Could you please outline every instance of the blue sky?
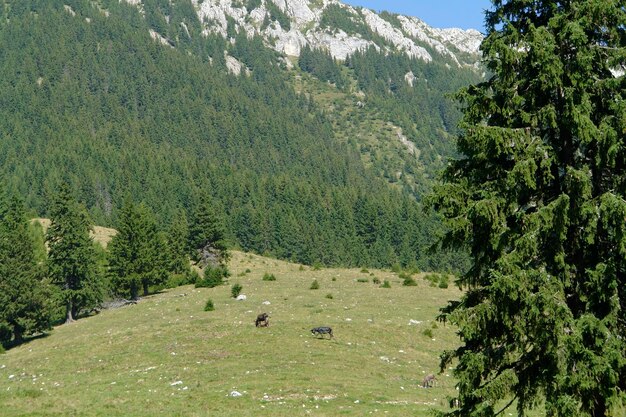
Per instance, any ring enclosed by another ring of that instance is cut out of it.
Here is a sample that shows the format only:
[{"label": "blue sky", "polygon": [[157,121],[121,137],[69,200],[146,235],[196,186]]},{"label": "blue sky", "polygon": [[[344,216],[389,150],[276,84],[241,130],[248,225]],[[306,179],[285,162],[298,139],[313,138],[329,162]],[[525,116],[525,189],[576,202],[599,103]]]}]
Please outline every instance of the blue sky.
[{"label": "blue sky", "polygon": [[484,32],[484,10],[491,7],[491,0],[341,0],[345,3],[356,6],[360,6],[379,11],[385,10],[396,13],[417,17],[424,21],[431,26],[438,28],[459,27],[463,29],[467,29],[472,28]]}]

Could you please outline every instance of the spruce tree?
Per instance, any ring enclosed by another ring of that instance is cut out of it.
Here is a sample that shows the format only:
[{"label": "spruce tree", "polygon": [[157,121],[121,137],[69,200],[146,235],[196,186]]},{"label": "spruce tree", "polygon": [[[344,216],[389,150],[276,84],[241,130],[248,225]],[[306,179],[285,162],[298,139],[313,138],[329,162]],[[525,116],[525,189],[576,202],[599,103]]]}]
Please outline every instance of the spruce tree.
[{"label": "spruce tree", "polygon": [[222,219],[218,216],[209,198],[206,194],[202,194],[196,203],[191,216],[189,228],[189,247],[191,251],[190,255],[192,260],[205,266],[222,266],[229,260],[229,255],[226,244],[224,227]]},{"label": "spruce tree", "polygon": [[22,342],[24,336],[44,331],[50,328],[50,320],[51,312],[47,288],[43,281],[43,272],[41,265],[37,265],[35,247],[29,228],[22,202],[14,197],[8,202],[0,201],[0,258],[0,329],[0,343],[6,346],[13,338],[13,343],[18,344]]},{"label": "spruce tree", "polygon": [[60,287],[63,301],[66,311],[66,323],[73,322],[80,310],[97,306],[103,300],[103,293],[102,278],[98,270],[93,240],[90,235],[91,225],[86,214],[86,209],[74,199],[67,184],[62,184],[54,200],[50,211],[51,217],[51,224],[46,235],[46,241],[49,249],[48,258],[48,270],[52,281]]},{"label": "spruce tree", "polygon": [[128,293],[133,301],[138,298],[140,289],[144,290],[143,295],[148,295],[150,286],[160,284],[166,280],[165,263],[166,258],[164,238],[158,233],[154,216],[150,210],[143,204],[135,205],[130,199],[126,199],[120,213],[118,232],[109,243],[109,270],[114,288],[119,294]]},{"label": "spruce tree", "polygon": [[465,291],[460,301],[451,302],[443,311],[441,318],[459,326],[460,348],[442,354],[442,370],[453,363],[458,381],[460,408],[448,414],[458,416],[496,416],[516,400],[518,415],[541,405],[548,416],[615,416],[624,406],[626,398],[626,156],[626,81],[622,73],[626,62],[626,3],[622,0],[493,0],[493,10],[487,13],[487,35],[481,46],[490,76],[485,82],[467,88],[458,93],[465,110],[457,145],[462,157],[450,164],[431,201],[444,217],[448,228],[443,244],[470,249],[473,266],[458,282]]},{"label": "spruce tree", "polygon": [[169,227],[166,240],[167,244],[167,270],[176,274],[183,274],[189,272],[190,268],[188,253],[188,241],[189,229],[186,214],[180,209],[176,214]]}]

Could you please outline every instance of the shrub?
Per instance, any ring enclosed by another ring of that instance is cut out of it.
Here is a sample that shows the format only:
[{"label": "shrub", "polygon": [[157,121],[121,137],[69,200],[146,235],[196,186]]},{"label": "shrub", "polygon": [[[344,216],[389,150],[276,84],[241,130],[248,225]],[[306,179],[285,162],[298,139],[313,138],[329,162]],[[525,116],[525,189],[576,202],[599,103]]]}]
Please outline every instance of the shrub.
[{"label": "shrub", "polygon": [[313,271],[317,271],[321,270],[322,266],[320,262],[318,261],[317,261],[313,263],[312,267]]},{"label": "shrub", "polygon": [[231,294],[233,298],[237,298],[240,294],[243,288],[239,283],[235,283],[231,288]]},{"label": "shrub", "polygon": [[381,282],[379,278],[375,277],[372,280],[373,283],[376,284],[380,284]]},{"label": "shrub", "polygon": [[310,288],[311,290],[315,290],[320,288],[319,284],[317,280],[314,280],[311,285]]},{"label": "shrub", "polygon": [[263,276],[262,280],[265,281],[276,281],[276,278],[274,274],[265,273]]},{"label": "shrub", "polygon": [[381,288],[391,288],[390,282],[388,280],[384,280],[383,285],[382,283]]},{"label": "shrub", "polygon": [[201,279],[199,275],[195,270],[189,270],[184,273],[180,274],[170,274],[164,284],[164,288],[175,288],[181,286],[190,284],[194,284]]},{"label": "shrub", "polygon": [[208,299],[205,305],[204,310],[205,311],[214,311],[214,305],[212,300],[210,299]]},{"label": "shrub", "polygon": [[369,270],[365,268],[362,268],[360,272],[363,273],[369,273]]},{"label": "shrub", "polygon": [[334,282],[338,279],[336,277],[332,277],[332,281]]},{"label": "shrub", "polygon": [[246,268],[245,273],[249,273],[252,271],[248,268]]},{"label": "shrub", "polygon": [[443,289],[448,288],[449,285],[448,281],[448,277],[444,275],[442,275],[438,285],[438,287]]},{"label": "shrub", "polygon": [[405,278],[404,277],[403,284],[401,285],[406,286],[417,286],[417,284],[415,280],[411,277],[409,276]]},{"label": "shrub", "polygon": [[215,268],[211,267],[207,267],[204,272],[204,276],[202,280],[197,281],[195,285],[197,289],[201,287],[212,288],[223,284],[225,278],[231,275],[230,274],[226,267],[222,266]]},{"label": "shrub", "polygon": [[357,282],[364,283],[370,282],[369,281],[369,279],[365,278],[359,278],[358,277]]},{"label": "shrub", "polygon": [[424,330],[423,329],[422,334],[432,339],[433,338],[433,334],[432,329],[428,328]]},{"label": "shrub", "polygon": [[391,270],[391,271],[395,273],[399,273],[401,272],[401,268],[400,264],[396,263],[392,265]]},{"label": "shrub", "polygon": [[440,281],[440,278],[438,274],[430,273],[432,274],[426,274],[424,277],[424,279],[430,282],[430,286],[433,287],[437,286],[439,281]]},{"label": "shrub", "polygon": [[306,268],[302,265],[299,266],[299,271],[304,271],[305,269]]},{"label": "shrub", "polygon": [[331,293],[327,293],[325,297],[328,299],[333,299],[333,295]]}]

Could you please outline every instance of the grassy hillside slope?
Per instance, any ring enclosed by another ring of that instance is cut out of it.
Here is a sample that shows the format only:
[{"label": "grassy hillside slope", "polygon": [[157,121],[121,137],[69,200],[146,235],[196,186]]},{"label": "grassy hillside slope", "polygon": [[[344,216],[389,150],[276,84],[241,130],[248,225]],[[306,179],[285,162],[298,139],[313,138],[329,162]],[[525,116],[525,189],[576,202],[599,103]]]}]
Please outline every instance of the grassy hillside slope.
[{"label": "grassy hillside slope", "polygon": [[[155,416],[286,416],[307,415],[322,416],[384,414],[398,416],[428,415],[429,408],[444,408],[446,396],[454,393],[454,381],[446,374],[439,376],[438,384],[429,390],[420,387],[423,376],[436,371],[441,350],[454,345],[457,340],[453,329],[435,323],[438,307],[459,294],[456,289],[431,288],[428,282],[417,277],[418,287],[403,287],[399,278],[391,272],[338,269],[313,270],[284,262],[235,252],[230,267],[233,274],[228,285],[210,289],[178,288],[142,299],[137,305],[104,311],[95,316],[56,328],[51,334],[11,350],[0,357],[0,399],[4,416]],[[308,330],[321,324],[334,328],[335,338],[323,340],[313,337]],[[254,319],[261,311],[271,314],[271,327],[254,328]],[[230,297],[230,286],[240,282],[248,300],[237,301]],[[372,282],[374,277],[390,281],[392,288],[386,289]],[[204,305],[209,297],[214,301],[215,311],[203,312]],[[277,281],[262,281],[263,273],[274,273]],[[316,291],[309,288],[315,278],[321,286]],[[228,395],[235,390],[243,394],[240,398]]]}]

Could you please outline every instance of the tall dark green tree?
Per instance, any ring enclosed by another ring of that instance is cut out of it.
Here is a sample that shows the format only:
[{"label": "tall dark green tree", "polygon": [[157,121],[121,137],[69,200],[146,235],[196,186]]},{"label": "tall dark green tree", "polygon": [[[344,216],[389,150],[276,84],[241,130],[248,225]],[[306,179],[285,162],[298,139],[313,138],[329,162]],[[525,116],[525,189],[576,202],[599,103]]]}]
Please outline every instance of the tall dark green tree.
[{"label": "tall dark green tree", "polygon": [[74,199],[67,184],[62,184],[50,208],[51,218],[51,224],[46,235],[46,241],[49,249],[48,258],[48,270],[52,281],[60,287],[62,298],[66,311],[66,323],[73,322],[81,309],[87,309],[98,305],[103,299],[102,277],[99,272],[97,264],[93,240],[90,235],[91,225],[86,213],[85,208]]},{"label": "tall dark green tree", "polygon": [[0,201],[0,343],[6,346],[10,342],[17,344],[21,343],[25,335],[32,334],[50,329],[51,306],[48,300],[48,293],[47,288],[43,281],[43,271],[41,265],[37,264],[34,244],[29,228],[22,202],[16,198],[11,198],[10,201]]},{"label": "tall dark green tree", "polygon": [[458,379],[460,409],[448,414],[462,416],[496,416],[515,399],[519,416],[537,406],[544,407],[547,416],[616,416],[626,403],[626,105],[626,81],[622,73],[626,62],[626,2],[622,0],[493,0],[493,10],[487,13],[487,35],[481,47],[491,76],[486,82],[466,88],[459,95],[464,105],[463,133],[458,137],[458,149],[464,157],[452,163],[445,173],[445,184],[438,188],[432,202],[445,218],[449,230],[443,242],[471,249],[472,267],[458,282],[466,290],[460,301],[450,303],[441,317],[459,326],[462,346],[442,355],[442,369],[456,359],[455,375]]},{"label": "tall dark green tree", "polygon": [[150,286],[164,282],[167,276],[165,264],[166,258],[164,237],[158,232],[153,213],[143,204],[136,205],[130,199],[126,199],[120,213],[118,232],[109,243],[109,270],[114,288],[120,294],[127,293],[134,301],[138,298],[140,289],[144,290],[142,295],[148,295]]},{"label": "tall dark green tree", "polygon": [[217,213],[208,195],[202,193],[195,204],[191,215],[189,229],[189,247],[191,251],[191,259],[197,263],[201,263],[204,266],[210,265],[215,266],[222,266],[228,261],[229,257],[225,236],[225,230],[223,220]]},{"label": "tall dark green tree", "polygon": [[182,274],[188,272],[190,268],[188,244],[189,229],[186,215],[183,210],[179,210],[169,226],[166,237],[167,269],[171,272],[177,274]]}]

